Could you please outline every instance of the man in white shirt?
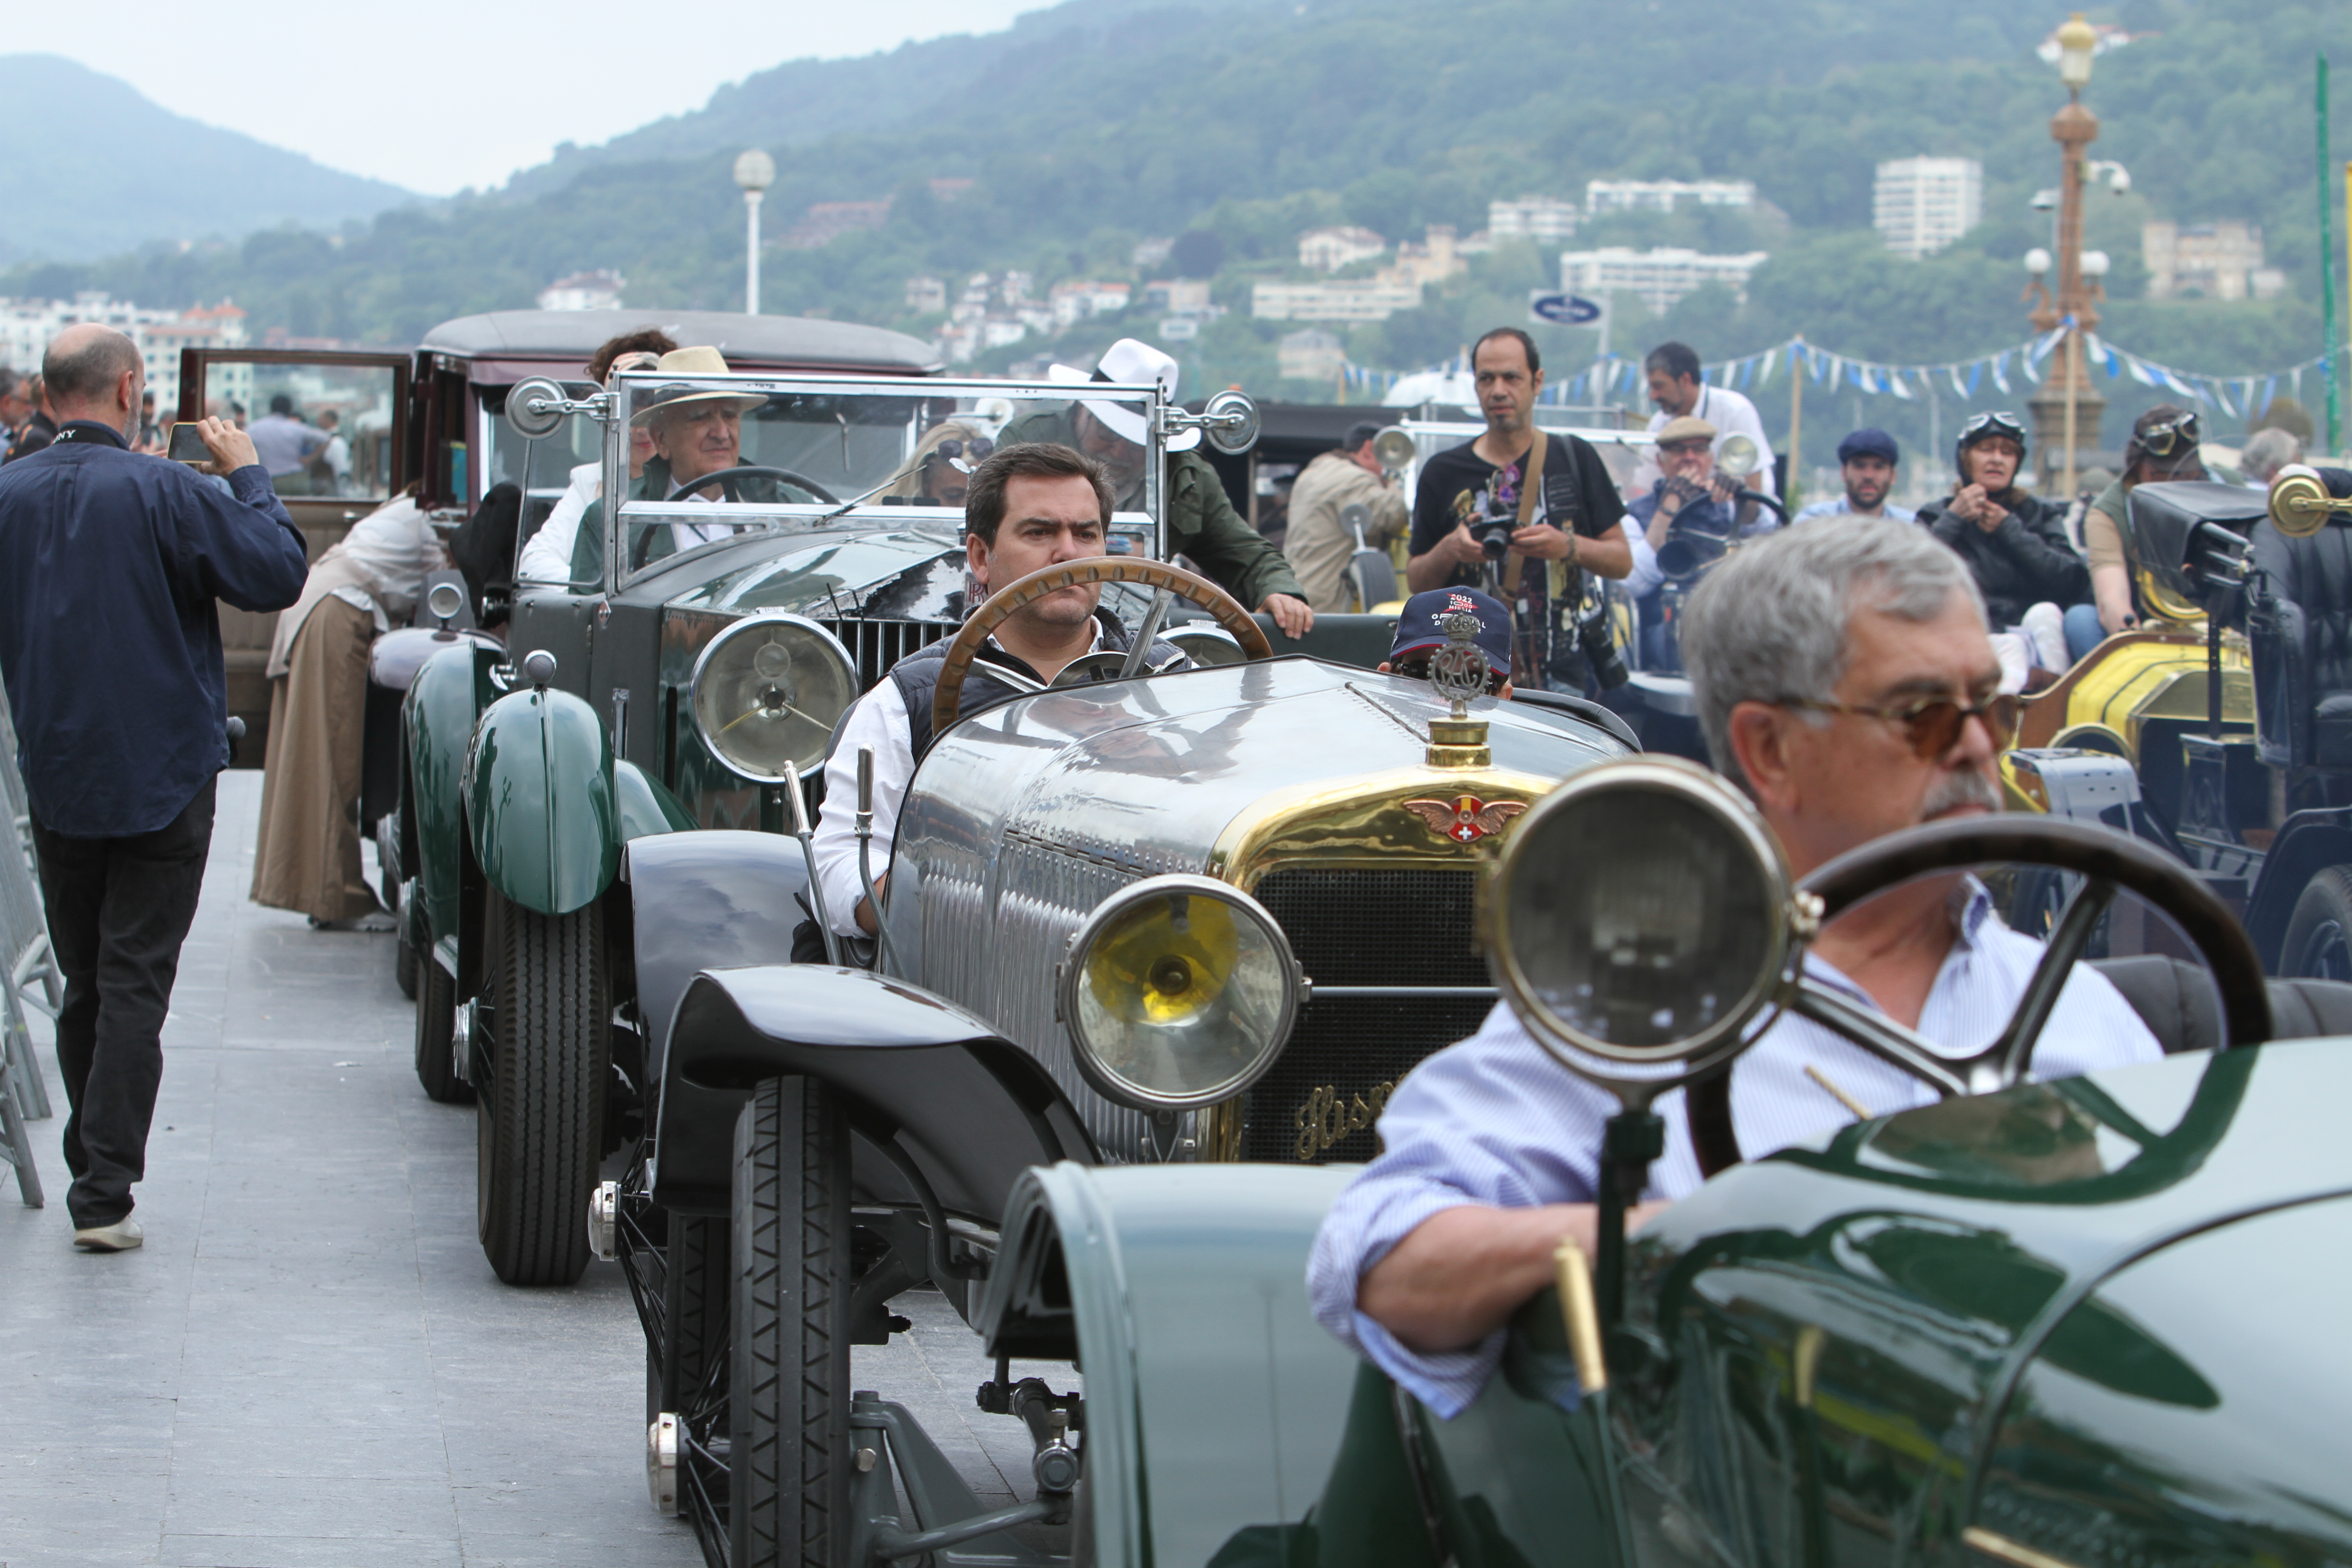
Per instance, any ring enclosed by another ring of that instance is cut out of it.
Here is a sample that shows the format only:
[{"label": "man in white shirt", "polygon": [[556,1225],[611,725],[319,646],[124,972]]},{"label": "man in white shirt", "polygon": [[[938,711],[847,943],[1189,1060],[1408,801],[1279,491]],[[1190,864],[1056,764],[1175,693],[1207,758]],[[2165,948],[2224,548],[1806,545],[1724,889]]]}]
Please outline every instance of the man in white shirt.
[{"label": "man in white shirt", "polygon": [[[1884,520],[1835,517],[1751,542],[1713,571],[1688,605],[1681,642],[1715,764],[1749,794],[1799,877],[1866,841],[1930,820],[2000,810],[1994,760],[2015,714],[1987,634],[1981,600],[1964,563],[1921,529]],[[1615,1097],[1561,1068],[1501,1005],[1475,1037],[1428,1059],[1399,1086],[1377,1124],[1384,1152],[1341,1194],[1318,1234],[1307,1274],[1318,1319],[1444,1416],[1467,1407],[1496,1364],[1507,1316],[1551,1278],[1553,1252],[1564,1236],[1593,1251],[1599,1144]],[[1867,902],[1823,929],[1804,957],[1807,975],[1959,1057],[1984,1048],[2005,1025],[2041,957],[2042,945],[2002,926],[1973,877],[1947,876],[1913,882]],[[1731,1114],[1751,1158],[1845,1122],[1844,1096],[1880,1115],[1933,1101],[1927,1086],[1811,1021],[1785,1015],[1730,1068]],[[2125,999],[2095,971],[2075,970],[2040,1039],[2038,1077],[2062,1077],[2157,1058],[2159,1047]],[[1670,1203],[1702,1182],[1680,1089],[1657,1100],[1668,1136],[1646,1195]]]},{"label": "man in white shirt", "polygon": [[[904,658],[842,718],[825,771],[825,799],[813,839],[818,873],[831,925],[842,934],[874,934],[879,922],[866,900],[853,822],[857,802],[857,757],[861,746],[874,750],[872,871],[877,895],[887,897],[887,866],[900,805],[918,761],[930,743],[932,699],[949,643],[944,639]],[[1067,446],[1032,441],[997,447],[973,469],[966,500],[967,565],[976,594],[968,614],[992,594],[1048,565],[1105,554],[1114,497],[1103,465]],[[967,713],[1013,692],[1048,685],[1071,664],[1097,648],[1123,652],[1131,646],[1125,626],[1099,606],[1100,584],[1082,584],[1043,595],[1006,619],[973,663],[963,686],[958,710]],[[1156,642],[1144,668],[1155,673],[1189,665],[1181,650]],[[991,668],[1007,671],[1012,680],[992,679]]]},{"label": "man in white shirt", "polygon": [[[1671,341],[1652,350],[1643,362],[1648,389],[1656,409],[1646,428],[1654,436],[1676,418],[1692,417],[1708,422],[1716,431],[1713,451],[1719,455],[1725,440],[1734,434],[1745,435],[1754,442],[1761,467],[1745,481],[1748,487],[1778,497],[1771,447],[1755,405],[1739,392],[1705,384],[1697,353],[1687,345]],[[1637,468],[1633,487],[1636,494],[1646,491],[1661,475],[1654,460]]]}]

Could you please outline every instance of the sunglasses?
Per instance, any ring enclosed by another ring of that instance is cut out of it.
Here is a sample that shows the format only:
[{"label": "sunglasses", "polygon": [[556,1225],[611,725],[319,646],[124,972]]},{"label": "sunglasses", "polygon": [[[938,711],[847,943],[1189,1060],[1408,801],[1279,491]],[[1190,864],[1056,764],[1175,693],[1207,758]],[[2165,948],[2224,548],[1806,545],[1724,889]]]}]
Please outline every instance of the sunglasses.
[{"label": "sunglasses", "polygon": [[2169,458],[2200,444],[2199,416],[2192,411],[2135,434],[2134,440],[2144,452],[2159,458]]},{"label": "sunglasses", "polygon": [[1925,761],[1945,755],[1958,741],[1968,719],[1982,719],[1997,746],[2005,747],[2014,739],[2022,703],[2017,695],[2001,694],[1980,705],[1966,706],[1950,699],[1927,699],[1895,709],[1872,708],[1810,699],[1789,699],[1777,705],[1807,710],[1855,715],[1903,725],[1915,756]]},{"label": "sunglasses", "polygon": [[1970,416],[1963,425],[1960,435],[1960,444],[1966,446],[1977,439],[1996,436],[2006,436],[2022,444],[2026,437],[2026,428],[2016,416],[2006,411],[1990,411]]}]

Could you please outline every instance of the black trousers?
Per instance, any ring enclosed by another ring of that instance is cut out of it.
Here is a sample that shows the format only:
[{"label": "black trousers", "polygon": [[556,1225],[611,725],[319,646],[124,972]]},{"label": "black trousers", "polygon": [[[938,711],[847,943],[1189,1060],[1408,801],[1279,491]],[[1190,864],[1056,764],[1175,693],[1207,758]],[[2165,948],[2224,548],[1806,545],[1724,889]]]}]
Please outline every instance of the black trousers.
[{"label": "black trousers", "polygon": [[53,955],[66,984],[57,1027],[58,1054],[70,1108],[62,1142],[72,1181],[67,1204],[78,1229],[110,1225],[132,1211],[131,1185],[143,1177],[144,1152],[162,1074],[162,1033],[182,947],[193,921],[208,853],[215,809],[215,782],[208,780],[173,823],[152,833],[112,838],[75,837],[52,833],[35,819],[33,828]]}]

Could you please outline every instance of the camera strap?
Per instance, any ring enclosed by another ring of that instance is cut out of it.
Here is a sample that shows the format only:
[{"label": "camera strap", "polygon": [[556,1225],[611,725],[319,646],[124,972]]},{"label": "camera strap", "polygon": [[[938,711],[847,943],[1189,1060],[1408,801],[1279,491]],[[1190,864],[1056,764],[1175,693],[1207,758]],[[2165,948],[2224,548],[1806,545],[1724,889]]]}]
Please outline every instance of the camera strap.
[{"label": "camera strap", "polygon": [[[1539,520],[1543,468],[1548,440],[1540,426],[1534,429],[1520,489],[1517,524],[1522,529]],[[1516,599],[1526,558],[1515,548],[1507,553],[1503,581],[1507,599]]]}]

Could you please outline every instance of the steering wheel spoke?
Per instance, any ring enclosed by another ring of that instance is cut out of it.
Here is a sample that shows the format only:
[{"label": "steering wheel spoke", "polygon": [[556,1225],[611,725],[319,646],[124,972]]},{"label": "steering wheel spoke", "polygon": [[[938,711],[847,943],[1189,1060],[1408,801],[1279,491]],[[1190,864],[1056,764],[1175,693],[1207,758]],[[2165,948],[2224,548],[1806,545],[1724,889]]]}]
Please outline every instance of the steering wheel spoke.
[{"label": "steering wheel spoke", "polygon": [[1843,994],[1811,978],[1800,978],[1790,1010],[1821,1025],[1924,1082],[1946,1099],[1973,1092],[1961,1064],[1949,1063],[1937,1053],[1920,1035],[1884,1015],[1861,1006]]},{"label": "steering wheel spoke", "polygon": [[2002,1034],[1979,1060],[1989,1058],[1997,1077],[1997,1087],[2008,1088],[2022,1080],[2031,1060],[2031,1054],[2097,923],[2112,905],[2117,890],[2113,881],[2095,877],[2086,879],[2047,941],[2045,951]]}]

